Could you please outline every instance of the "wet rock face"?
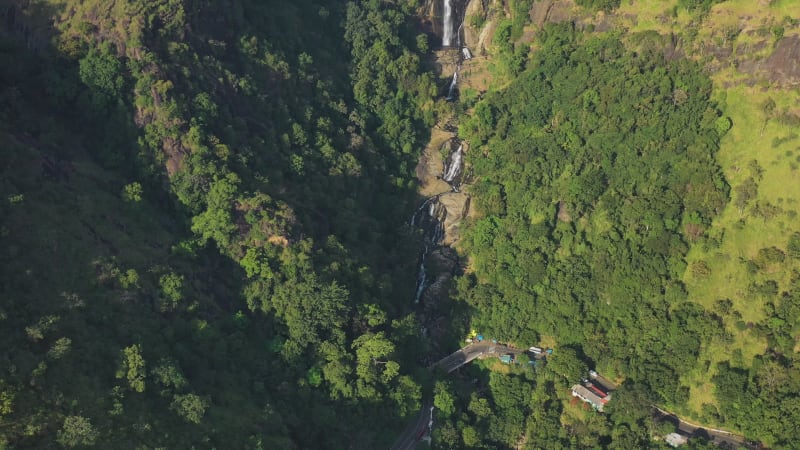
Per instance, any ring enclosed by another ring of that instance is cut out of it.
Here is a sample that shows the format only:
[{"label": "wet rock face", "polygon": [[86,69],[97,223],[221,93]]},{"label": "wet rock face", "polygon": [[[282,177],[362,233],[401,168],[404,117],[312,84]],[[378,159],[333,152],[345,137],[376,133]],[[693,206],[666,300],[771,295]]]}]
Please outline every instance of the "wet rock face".
[{"label": "wet rock face", "polygon": [[[411,226],[421,228],[424,232],[425,249],[422,254],[417,280],[415,303],[421,302],[429,309],[439,296],[446,294],[445,289],[458,263],[457,254],[451,247],[460,237],[460,229],[461,223],[468,213],[470,201],[468,194],[457,191],[463,179],[466,144],[454,136],[445,140],[438,149],[430,145],[426,149],[417,167],[417,175],[421,182],[423,192],[435,185],[439,190],[425,201],[415,212],[410,221]],[[442,161],[442,154],[449,155]]]},{"label": "wet rock face", "polygon": [[[711,72],[717,72],[728,69],[733,65],[739,73],[748,75],[744,80],[726,81],[722,85],[729,86],[744,83],[750,86],[766,81],[782,89],[791,89],[800,86],[800,36],[789,36],[778,41],[767,58],[760,57],[759,53],[769,46],[773,45],[771,41],[760,39],[756,33],[751,31],[746,33],[754,42],[739,45],[734,53],[734,43],[729,41],[722,45],[718,45],[710,43],[704,47],[701,53],[711,59],[705,65]],[[665,52],[669,58],[669,43]]]},{"label": "wet rock face", "polygon": [[420,193],[427,198],[450,190],[451,188],[446,182],[441,179],[442,170],[444,162],[442,156],[442,145],[449,145],[448,142],[452,139],[450,133],[440,130],[434,130],[431,143],[424,149],[416,168],[416,176],[420,183]]},{"label": "wet rock face", "polygon": [[458,263],[458,257],[456,251],[449,247],[440,247],[430,253],[430,261],[429,263],[431,271],[443,274],[452,274],[456,268]]},{"label": "wet rock face", "polygon": [[430,18],[441,17],[442,13],[442,4],[443,4],[441,0],[425,0],[423,7],[423,14]]},{"label": "wet rock face", "polygon": [[[418,10],[418,16],[422,30],[433,36],[430,41],[433,47],[441,46],[444,32],[444,27],[443,20],[445,13],[445,0],[425,0],[423,4]],[[459,30],[461,24],[464,17],[466,7],[469,0],[451,0],[450,6],[453,23],[451,25],[454,33],[457,29],[460,36],[463,36],[463,30]],[[453,39],[454,44],[457,39]],[[464,42],[462,37],[461,42]]]},{"label": "wet rock face", "polygon": [[447,143],[446,143],[443,149],[447,151],[448,155],[447,159],[445,161],[442,172],[442,179],[451,185],[454,190],[457,190],[461,183],[464,165],[464,144],[457,139],[452,139]]},{"label": "wet rock face", "polygon": [[469,212],[470,198],[467,194],[460,192],[448,192],[431,198],[422,205],[415,213],[410,222],[411,225],[421,228],[425,231],[425,241],[427,245],[436,246],[434,245],[451,246],[460,238],[460,224]]},{"label": "wet rock face", "polygon": [[434,308],[438,300],[447,295],[447,287],[455,272],[458,265],[458,257],[456,251],[449,247],[439,247],[428,255],[428,259],[429,273],[431,274],[432,280],[426,289],[422,297],[422,301],[427,308]]},{"label": "wet rock face", "polygon": [[424,232],[425,247],[421,257],[416,286],[414,302],[423,304],[425,308],[429,312],[435,308],[438,301],[446,296],[449,283],[458,267],[459,263],[457,252],[451,247],[460,237],[460,225],[468,213],[470,200],[468,195],[460,192],[451,191],[429,198],[416,210],[410,221],[410,225],[421,228]]}]

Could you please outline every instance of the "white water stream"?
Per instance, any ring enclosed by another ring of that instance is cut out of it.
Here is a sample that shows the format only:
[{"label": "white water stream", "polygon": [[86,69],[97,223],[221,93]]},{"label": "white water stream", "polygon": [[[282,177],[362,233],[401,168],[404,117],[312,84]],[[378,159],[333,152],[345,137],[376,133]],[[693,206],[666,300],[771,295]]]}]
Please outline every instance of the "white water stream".
[{"label": "white water stream", "polygon": [[446,98],[447,101],[453,100],[458,78],[458,71],[456,71],[453,76],[451,83],[448,90],[448,94]]},{"label": "white water stream", "polygon": [[462,163],[463,155],[463,144],[460,144],[456,150],[451,154],[450,158],[450,162],[446,169],[442,179],[452,185],[452,183],[461,173],[463,165]]},{"label": "white water stream", "polygon": [[453,38],[453,21],[452,17],[453,9],[452,0],[443,0],[444,4],[443,29],[443,37],[442,46],[447,47],[452,46]]}]

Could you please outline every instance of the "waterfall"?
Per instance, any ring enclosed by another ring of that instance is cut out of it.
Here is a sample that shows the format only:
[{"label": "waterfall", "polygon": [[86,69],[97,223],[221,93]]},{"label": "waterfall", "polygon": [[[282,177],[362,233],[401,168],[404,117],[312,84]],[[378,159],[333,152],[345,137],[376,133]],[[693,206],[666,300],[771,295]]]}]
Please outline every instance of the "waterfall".
[{"label": "waterfall", "polygon": [[425,226],[425,237],[427,244],[437,245],[444,239],[444,222],[447,215],[447,211],[439,201],[439,196],[434,196],[429,204],[428,213],[428,222]]},{"label": "waterfall", "polygon": [[430,413],[428,425],[428,430],[427,435],[422,439],[425,440],[430,446],[431,440],[431,436],[434,423],[433,418],[433,416],[434,406],[430,406]]},{"label": "waterfall", "polygon": [[461,45],[461,41],[460,39],[462,31],[466,17],[465,13],[462,18],[462,20],[456,32],[456,38],[457,44],[456,44],[459,48]]},{"label": "waterfall", "polygon": [[443,0],[444,2],[443,32],[443,39],[442,46],[447,47],[452,46],[453,36],[453,23],[452,14],[453,10],[452,5],[453,0]]},{"label": "waterfall", "polygon": [[421,256],[417,274],[414,303],[419,303],[427,287],[428,281],[425,267],[428,254],[440,244],[444,238],[444,222],[447,215],[447,211],[443,205],[439,202],[439,196],[437,195],[427,199],[414,213],[410,221],[410,225],[419,227],[423,229],[425,245]]},{"label": "waterfall", "polygon": [[425,289],[427,275],[426,274],[425,265],[425,261],[428,253],[428,249],[427,244],[422,255],[420,264],[418,269],[417,282],[414,301],[415,304],[418,304],[420,300]]},{"label": "waterfall", "polygon": [[472,58],[471,52],[470,51],[468,47],[464,47],[462,48],[462,52],[464,59],[464,60],[468,60]]},{"label": "waterfall", "polygon": [[460,174],[462,170],[463,148],[463,144],[460,144],[456,150],[456,151],[451,154],[450,158],[450,162],[445,171],[442,179],[452,185],[452,184]]},{"label": "waterfall", "polygon": [[429,203],[437,197],[435,196],[427,199],[423,204],[419,206],[412,216],[411,221],[410,219],[409,225],[414,226],[418,225],[417,224],[417,218],[418,216]]},{"label": "waterfall", "polygon": [[458,71],[456,70],[455,74],[454,72],[453,78],[450,85],[448,90],[448,94],[446,98],[447,101],[453,100],[458,77]]}]

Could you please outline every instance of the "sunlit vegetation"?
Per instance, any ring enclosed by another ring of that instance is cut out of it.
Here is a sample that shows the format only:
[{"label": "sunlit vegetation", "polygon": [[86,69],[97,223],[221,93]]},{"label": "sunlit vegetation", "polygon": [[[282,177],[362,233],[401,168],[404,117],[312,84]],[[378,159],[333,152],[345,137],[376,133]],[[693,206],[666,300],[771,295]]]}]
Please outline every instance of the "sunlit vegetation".
[{"label": "sunlit vegetation", "polygon": [[[642,430],[637,446],[661,432],[650,420],[647,404],[661,404],[710,424],[741,431],[770,445],[786,445],[792,438],[779,430],[796,417],[784,400],[800,381],[794,367],[796,332],[784,322],[796,292],[796,262],[787,256],[797,245],[791,220],[796,194],[792,145],[796,118],[791,111],[792,96],[776,99],[744,88],[727,88],[727,95],[715,94],[700,65],[686,61],[665,61],[660,46],[646,34],[583,36],[566,27],[550,27],[540,34],[526,70],[498,92],[490,93],[461,124],[461,132],[477,149],[469,154],[477,180],[471,190],[478,213],[461,248],[471,256],[471,270],[458,284],[459,295],[473,308],[472,327],[516,343],[538,342],[543,335],[556,337],[555,345],[575,354],[576,359],[624,382],[622,392],[636,391],[637,415],[623,418],[621,407],[609,406],[611,424],[564,411],[562,423],[571,421],[572,434],[587,439],[581,429],[603,441],[621,439],[620,426]],[[694,14],[706,14],[714,2],[695,5],[679,4]],[[778,151],[754,153],[765,141]],[[772,416],[768,426],[756,411]],[[745,393],[731,396],[733,385]],[[766,379],[779,381],[765,390]],[[767,195],[760,185],[771,186]],[[760,408],[741,408],[746,403]]]},{"label": "sunlit vegetation", "polygon": [[[412,16],[422,10],[423,1],[133,0],[34,0],[5,4],[0,11],[0,344],[0,449],[11,448],[386,448],[427,401],[435,406],[432,448],[667,448],[660,439],[675,427],[652,417],[653,404],[704,423],[733,430],[777,449],[794,446],[793,426],[800,421],[798,351],[800,304],[800,176],[798,95],[763,83],[740,84],[747,76],[713,50],[760,59],[798,33],[794,1],[700,0],[576,0],[567,13],[581,16],[576,24],[530,24],[533,0],[488,1],[466,24],[476,29],[491,23],[487,51],[463,66],[457,102],[437,100],[442,84],[423,63],[436,44]],[[447,299],[429,309],[451,322],[442,343],[426,338],[412,302],[422,237],[405,224],[420,202],[414,168],[434,126],[441,141],[445,122],[456,123],[469,148],[466,190],[472,197],[457,249],[464,257]],[[468,327],[514,345],[553,347],[545,361],[480,359],[449,376],[426,370],[432,345],[441,350]],[[603,415],[571,396],[570,387],[594,368],[619,384]]]}]

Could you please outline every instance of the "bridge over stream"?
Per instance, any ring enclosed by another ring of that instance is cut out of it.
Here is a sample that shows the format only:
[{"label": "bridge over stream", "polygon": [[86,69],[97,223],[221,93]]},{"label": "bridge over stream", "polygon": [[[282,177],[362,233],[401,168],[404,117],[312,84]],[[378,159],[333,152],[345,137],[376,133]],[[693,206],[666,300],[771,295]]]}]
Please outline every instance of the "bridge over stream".
[{"label": "bridge over stream", "polygon": [[515,354],[521,353],[525,351],[520,349],[513,348],[506,345],[488,342],[482,342],[471,344],[443,358],[429,367],[429,369],[440,368],[448,373],[452,372],[466,364],[483,355],[490,356],[499,356],[510,353]]},{"label": "bridge over stream", "polygon": [[[445,357],[429,366],[431,370],[438,368],[450,373],[482,356],[499,356],[510,353],[517,354],[525,352],[525,350],[510,347],[506,345],[483,341],[466,346]],[[390,450],[406,450],[415,449],[421,431],[425,430],[430,426],[432,402],[428,400],[423,403],[421,411],[395,441]]]}]

